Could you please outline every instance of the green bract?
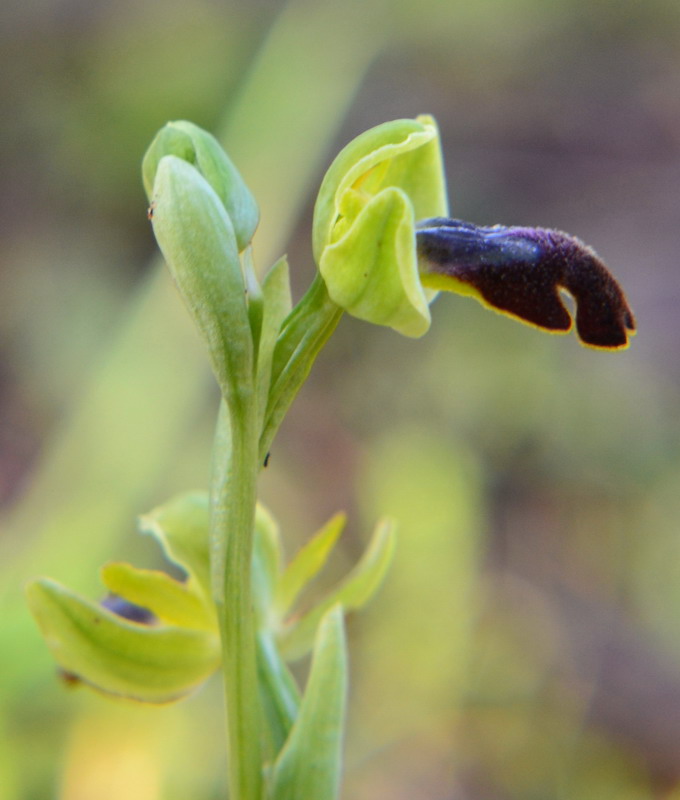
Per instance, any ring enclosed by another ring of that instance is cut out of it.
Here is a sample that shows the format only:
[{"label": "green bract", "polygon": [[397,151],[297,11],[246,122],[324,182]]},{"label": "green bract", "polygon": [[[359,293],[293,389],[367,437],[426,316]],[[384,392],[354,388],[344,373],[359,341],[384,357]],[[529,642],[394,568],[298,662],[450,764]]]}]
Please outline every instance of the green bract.
[{"label": "green bract", "polygon": [[423,289],[418,272],[415,230],[416,219],[447,215],[447,202],[438,132],[435,121],[430,116],[420,116],[414,120],[395,120],[370,129],[349,143],[335,159],[325,176],[315,205],[313,231],[314,255],[332,300],[352,315],[376,324],[387,325],[408,336],[421,336],[430,326],[429,302],[435,294]]},{"label": "green bract", "polygon": [[308,683],[295,721],[271,771],[271,780],[267,796],[273,800],[336,800],[339,790],[342,756],[342,742],[348,682],[347,673],[347,658],[342,607],[336,605],[324,615],[318,628]]}]

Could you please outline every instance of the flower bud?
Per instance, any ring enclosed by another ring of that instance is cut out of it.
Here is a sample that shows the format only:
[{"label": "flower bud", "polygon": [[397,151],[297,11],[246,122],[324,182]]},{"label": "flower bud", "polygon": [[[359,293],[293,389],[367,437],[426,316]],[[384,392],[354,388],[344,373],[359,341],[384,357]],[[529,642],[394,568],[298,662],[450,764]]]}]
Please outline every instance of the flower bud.
[{"label": "flower bud", "polygon": [[241,387],[249,384],[252,367],[253,347],[246,300],[245,286],[232,222],[217,194],[199,171],[186,161],[169,154],[160,160],[154,181],[152,222],[156,239],[184,300],[192,315],[207,346],[215,375],[228,400],[237,394]]},{"label": "flower bud", "polygon": [[211,186],[221,200],[234,228],[239,251],[243,251],[251,241],[259,221],[259,211],[256,202],[235,166],[213,136],[192,123],[185,121],[174,121],[166,124],[157,134],[144,157],[142,168],[144,185],[148,198],[152,199],[154,184],[159,163],[164,156],[173,155],[193,165]]}]

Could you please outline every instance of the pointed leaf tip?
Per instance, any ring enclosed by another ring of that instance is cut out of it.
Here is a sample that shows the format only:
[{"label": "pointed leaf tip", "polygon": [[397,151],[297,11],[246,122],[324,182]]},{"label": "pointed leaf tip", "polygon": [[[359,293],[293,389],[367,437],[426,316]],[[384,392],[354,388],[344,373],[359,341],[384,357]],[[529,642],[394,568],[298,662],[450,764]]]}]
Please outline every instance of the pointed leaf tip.
[{"label": "pointed leaf tip", "polygon": [[338,513],[333,517],[304,545],[293,559],[286,569],[280,580],[277,593],[276,604],[278,613],[283,616],[291,610],[299,594],[311,581],[325,565],[346,524],[346,514]]},{"label": "pointed leaf tip", "polygon": [[378,590],[386,574],[392,559],[395,547],[395,526],[392,520],[384,519],[379,522],[367,547],[360,560],[342,582],[314,607],[300,617],[293,620],[282,632],[279,639],[281,650],[287,660],[295,660],[304,656],[310,649],[320,621],[330,608],[340,603],[346,612],[358,610],[368,603]]},{"label": "pointed leaf tip", "polygon": [[269,798],[274,800],[337,800],[340,784],[347,689],[347,658],[342,607],[336,605],[322,619],[316,638],[310,675],[297,718],[288,738],[273,767]]}]

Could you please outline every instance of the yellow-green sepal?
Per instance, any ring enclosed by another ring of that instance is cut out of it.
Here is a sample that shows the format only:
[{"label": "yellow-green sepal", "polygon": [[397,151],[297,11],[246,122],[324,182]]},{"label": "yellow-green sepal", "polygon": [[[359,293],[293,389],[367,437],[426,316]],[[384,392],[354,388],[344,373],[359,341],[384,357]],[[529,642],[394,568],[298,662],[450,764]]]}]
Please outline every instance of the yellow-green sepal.
[{"label": "yellow-green sepal", "polygon": [[145,625],[129,621],[96,604],[84,599],[52,580],[42,579],[32,582],[27,588],[28,602],[54,658],[66,672],[97,689],[109,694],[151,703],[163,703],[178,699],[193,690],[216,669],[220,661],[220,643],[216,633],[167,625]]},{"label": "yellow-green sepal", "polygon": [[370,129],[349,143],[336,158],[324,178],[315,206],[313,230],[314,255],[331,298],[340,308],[357,317],[373,323],[392,327],[404,335],[419,336],[426,332],[430,323],[428,304],[436,293],[423,290],[418,272],[415,239],[415,223],[419,218],[447,214],[446,193],[438,131],[432,117],[422,116],[412,120],[395,120]]},{"label": "yellow-green sepal", "polygon": [[253,544],[252,575],[252,592],[258,627],[266,631],[272,624],[273,620],[273,606],[276,589],[281,569],[282,556],[280,530],[277,522],[265,507],[258,503],[256,507],[255,524],[255,532]]},{"label": "yellow-green sepal", "polygon": [[[150,533],[159,542],[167,558],[187,573],[186,589],[189,595],[195,595],[205,608],[209,619],[214,620],[214,606],[211,590],[211,567],[209,558],[209,538],[210,516],[209,497],[207,492],[196,491],[178,495],[166,503],[140,517],[139,523],[141,532]],[[271,621],[276,587],[281,570],[281,548],[280,533],[277,522],[265,507],[258,503],[256,508],[252,582],[253,602],[257,610],[259,623],[265,626]],[[109,576],[118,577],[121,565],[110,565],[103,570],[103,577],[108,588],[130,600],[158,613],[152,606],[114,588],[109,583]],[[168,586],[164,583],[159,587],[163,593],[168,592]],[[132,581],[136,577],[132,571],[125,574]],[[151,572],[128,567],[136,573]],[[187,598],[186,603],[190,604],[194,602]]]}]

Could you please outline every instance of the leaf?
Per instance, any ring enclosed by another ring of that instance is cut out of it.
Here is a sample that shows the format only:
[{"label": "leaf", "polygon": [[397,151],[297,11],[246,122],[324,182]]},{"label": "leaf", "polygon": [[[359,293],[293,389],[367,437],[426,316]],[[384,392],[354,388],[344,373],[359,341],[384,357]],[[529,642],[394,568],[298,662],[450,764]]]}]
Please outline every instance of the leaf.
[{"label": "leaf", "polygon": [[278,651],[271,632],[266,630],[259,630],[257,636],[257,657],[258,681],[263,712],[266,725],[267,741],[272,757],[281,750],[297,717],[300,703],[300,693],[292,674]]},{"label": "leaf", "polygon": [[386,519],[379,522],[368,546],[361,559],[341,584],[316,606],[284,630],[279,638],[279,645],[283,656],[288,660],[294,660],[302,657],[309,651],[319,622],[329,608],[339,603],[348,611],[359,609],[368,602],[378,589],[387,571],[394,551],[394,522]]},{"label": "leaf", "polygon": [[139,517],[139,527],[142,532],[151,534],[159,543],[168,559],[186,571],[192,579],[196,581],[206,599],[211,597],[209,544],[208,540],[209,520],[209,504],[207,492],[192,492],[179,495],[162,505]]},{"label": "leaf", "polygon": [[346,514],[338,513],[333,517],[302,547],[283,573],[279,582],[276,599],[276,606],[278,614],[282,617],[291,609],[299,594],[324,566],[346,523]]},{"label": "leaf", "polygon": [[151,627],[130,622],[87,600],[48,578],[32,582],[27,588],[29,605],[56,660],[67,672],[72,673],[85,682],[107,693],[152,703],[162,703],[177,699],[188,693],[209,676],[220,664],[220,647],[218,636],[206,632],[170,626]]},{"label": "leaf", "polygon": [[268,795],[269,800],[334,800],[338,795],[341,770],[342,750],[347,694],[347,660],[342,607],[336,606],[327,613],[321,622],[316,639],[310,675],[297,718],[289,736],[274,765]]},{"label": "leaf", "polygon": [[270,385],[260,441],[260,456],[264,459],[275,434],[294,398],[310,371],[316,357],[338,324],[343,312],[331,299],[323,279],[318,273],[304,296],[283,322],[273,355]]},{"label": "leaf", "polygon": [[278,525],[273,517],[265,507],[259,503],[256,507],[255,528],[253,555],[252,589],[255,607],[258,613],[260,627],[268,625],[276,587],[279,578],[281,553],[280,535]]},{"label": "leaf", "polygon": [[217,621],[214,611],[205,601],[203,594],[195,591],[190,583],[178,581],[162,571],[136,568],[126,563],[111,563],[104,566],[101,571],[102,581],[111,592],[134,604],[147,609],[163,622],[171,625],[202,630],[217,631]]},{"label": "leaf", "polygon": [[264,278],[262,289],[264,300],[264,311],[260,338],[257,369],[257,386],[260,415],[262,425],[267,406],[271,377],[273,353],[283,321],[291,311],[292,305],[288,265],[287,258],[283,255],[272,267]]}]

